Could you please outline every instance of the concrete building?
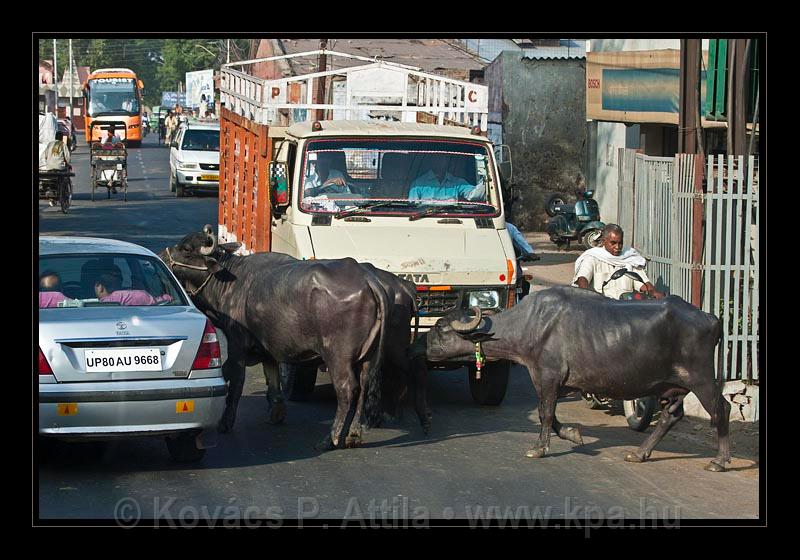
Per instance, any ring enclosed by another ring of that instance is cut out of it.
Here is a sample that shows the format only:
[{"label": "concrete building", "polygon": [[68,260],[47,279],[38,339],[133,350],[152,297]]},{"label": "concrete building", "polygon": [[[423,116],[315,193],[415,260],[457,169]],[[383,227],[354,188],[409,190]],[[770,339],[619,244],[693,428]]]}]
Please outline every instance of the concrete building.
[{"label": "concrete building", "polygon": [[585,111],[585,56],[581,49],[573,48],[568,51],[543,50],[533,55],[522,49],[502,51],[486,69],[485,78],[489,91],[489,134],[495,144],[505,144],[510,147],[513,166],[515,195],[520,196],[512,209],[514,223],[523,230],[543,230],[547,218],[543,210],[544,199],[552,191],[572,192],[578,177],[585,175],[586,126]]}]

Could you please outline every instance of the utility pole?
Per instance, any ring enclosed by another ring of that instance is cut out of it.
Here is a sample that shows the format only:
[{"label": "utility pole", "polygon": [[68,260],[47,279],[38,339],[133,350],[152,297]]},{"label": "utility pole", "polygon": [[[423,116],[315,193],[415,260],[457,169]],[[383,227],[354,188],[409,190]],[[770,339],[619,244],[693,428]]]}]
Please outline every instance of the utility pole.
[{"label": "utility pole", "polygon": [[[317,78],[317,88],[315,102],[317,104],[325,104],[325,91],[326,77]],[[323,72],[327,70],[327,57],[324,52],[327,47],[327,39],[322,39],[320,43],[320,49],[323,53],[319,55],[318,64],[318,72]],[[324,120],[325,116],[325,110],[321,109],[315,109],[315,121]]]},{"label": "utility pole", "polygon": [[69,39],[69,95],[70,99],[69,104],[69,112],[68,116],[71,121],[73,114],[73,73],[74,69],[73,62],[72,39]]},{"label": "utility pole", "polygon": [[57,61],[57,48],[56,39],[53,39],[53,81],[55,85],[55,109],[54,111],[57,116],[58,94],[58,84]]},{"label": "utility pole", "polygon": [[702,58],[702,44],[700,39],[682,39],[680,59],[680,85],[678,147],[678,152],[684,154],[695,154],[693,189],[695,193],[692,209],[692,246],[691,303],[700,308],[702,304],[701,300],[703,241],[703,170],[702,121],[700,95],[700,69]]},{"label": "utility pole", "polygon": [[747,101],[749,97],[749,75],[748,68],[751,39],[735,39],[729,41],[728,76],[728,101],[726,111],[728,123],[728,155],[745,155],[746,149],[746,139]]}]

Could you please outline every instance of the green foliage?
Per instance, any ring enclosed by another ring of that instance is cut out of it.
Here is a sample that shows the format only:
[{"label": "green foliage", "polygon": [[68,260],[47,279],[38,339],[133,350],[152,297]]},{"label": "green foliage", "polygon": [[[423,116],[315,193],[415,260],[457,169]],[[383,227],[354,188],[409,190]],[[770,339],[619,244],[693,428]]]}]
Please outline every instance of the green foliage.
[{"label": "green foliage", "polygon": [[[104,67],[126,67],[135,71],[145,86],[145,105],[151,105],[160,103],[161,91],[177,91],[180,83],[184,89],[185,72],[207,69],[219,70],[221,64],[226,62],[227,40],[194,38],[186,39],[126,39],[72,39],[74,65],[79,66],[89,66],[92,70]],[[57,42],[57,70],[60,80],[69,62],[69,42],[68,38],[58,37]],[[248,55],[249,39],[235,39],[231,42],[231,61],[240,60]],[[40,39],[38,41],[39,60],[53,60],[53,39]]]}]

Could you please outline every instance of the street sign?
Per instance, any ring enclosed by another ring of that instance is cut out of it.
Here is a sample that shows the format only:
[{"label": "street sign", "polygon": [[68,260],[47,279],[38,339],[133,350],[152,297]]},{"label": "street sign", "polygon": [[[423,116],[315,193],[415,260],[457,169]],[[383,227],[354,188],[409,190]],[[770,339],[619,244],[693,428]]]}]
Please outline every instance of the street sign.
[{"label": "street sign", "polygon": [[162,92],[162,100],[161,105],[170,109],[171,110],[177,105],[186,106],[186,92]]}]

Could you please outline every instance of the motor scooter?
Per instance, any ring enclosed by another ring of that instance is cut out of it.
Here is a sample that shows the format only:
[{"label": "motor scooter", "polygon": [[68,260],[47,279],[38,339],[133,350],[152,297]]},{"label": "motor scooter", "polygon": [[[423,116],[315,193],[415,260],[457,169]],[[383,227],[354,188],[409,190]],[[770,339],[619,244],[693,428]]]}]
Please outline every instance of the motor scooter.
[{"label": "motor scooter", "polygon": [[[636,431],[644,431],[651,423],[654,414],[657,408],[658,400],[656,396],[646,396],[630,400],[623,400],[622,405],[629,427]],[[595,409],[607,406],[619,405],[619,401],[588,393],[583,393],[582,397],[589,407]],[[603,284],[600,293],[604,293],[605,285],[626,275],[640,282],[645,283],[640,275],[625,268],[621,268],[615,271]],[[621,294],[619,299],[624,301],[654,299],[652,295],[641,292],[634,291]]]},{"label": "motor scooter", "polygon": [[568,250],[572,241],[580,241],[587,249],[602,245],[601,237],[602,229],[605,225],[600,219],[598,202],[593,199],[593,191],[578,191],[578,199],[575,204],[562,204],[555,207],[555,214],[548,222],[547,231],[552,242],[560,248],[565,245]]}]

